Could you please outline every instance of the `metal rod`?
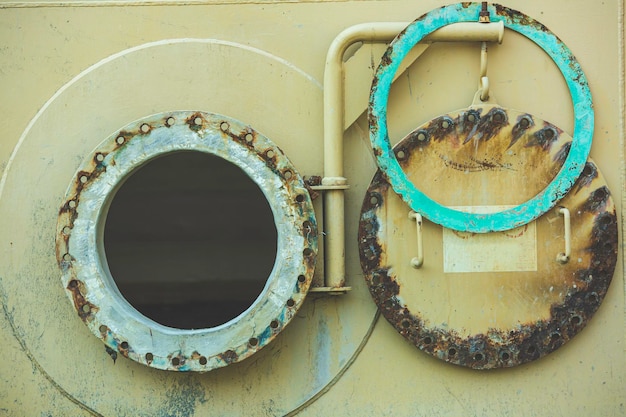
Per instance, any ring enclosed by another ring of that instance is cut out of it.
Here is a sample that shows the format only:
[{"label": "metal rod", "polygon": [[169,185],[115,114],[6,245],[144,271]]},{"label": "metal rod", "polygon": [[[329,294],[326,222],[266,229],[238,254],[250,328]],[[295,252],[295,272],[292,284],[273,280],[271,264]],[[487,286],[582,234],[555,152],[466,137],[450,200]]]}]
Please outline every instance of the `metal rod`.
[{"label": "metal rod", "polygon": [[556,259],[559,263],[563,264],[568,263],[571,255],[571,232],[570,211],[566,208],[563,207],[559,209],[559,213],[563,215],[564,221],[564,230],[565,248],[565,252],[559,253]]},{"label": "metal rod", "polygon": [[422,233],[422,226],[423,220],[421,214],[417,213],[413,211],[409,211],[409,219],[416,221],[416,226],[417,252],[417,256],[411,259],[410,263],[413,268],[418,269],[422,267],[424,262],[423,244]]},{"label": "metal rod", "polygon": [[[348,47],[357,42],[389,42],[408,26],[411,22],[379,22],[361,24],[350,27],[340,33],[332,42],[327,53],[324,76],[324,177],[321,185],[347,188],[347,180],[344,176],[343,165],[344,101],[343,76],[343,57]],[[339,188],[324,192],[325,212],[330,214],[325,219],[326,230],[325,247],[326,258],[325,265],[325,279],[327,287],[342,287],[345,283],[345,250],[344,191]],[[476,23],[466,22],[445,26],[426,37],[424,41],[431,42],[454,42],[481,41],[501,42],[504,31],[503,22],[491,23]]]}]

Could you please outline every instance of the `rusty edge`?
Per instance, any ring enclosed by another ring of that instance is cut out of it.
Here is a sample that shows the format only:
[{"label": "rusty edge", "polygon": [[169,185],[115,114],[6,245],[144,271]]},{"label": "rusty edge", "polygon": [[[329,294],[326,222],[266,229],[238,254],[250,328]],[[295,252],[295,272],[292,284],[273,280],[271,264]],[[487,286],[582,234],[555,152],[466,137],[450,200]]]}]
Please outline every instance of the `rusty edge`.
[{"label": "rusty edge", "polygon": [[[83,322],[111,349],[118,352],[123,356],[152,367],[176,371],[206,371],[240,361],[254,353],[270,342],[288,323],[301,305],[308,290],[313,276],[317,252],[317,225],[311,202],[311,198],[303,181],[282,151],[265,137],[259,141],[260,135],[250,127],[245,127],[236,120],[202,112],[170,112],[135,122],[105,140],[85,161],[74,177],[59,211],[57,226],[56,253],[58,264],[63,274],[64,285],[74,308]],[[115,155],[131,141],[139,141],[156,129],[169,128],[180,122],[181,116],[186,125],[200,136],[208,129],[219,130],[224,138],[228,138],[244,147],[261,160],[281,179],[289,195],[293,196],[293,201],[289,202],[296,212],[298,218],[303,219],[299,228],[305,244],[302,258],[305,271],[293,278],[293,293],[276,317],[261,331],[256,331],[244,346],[233,346],[216,355],[205,356],[195,350],[188,357],[179,351],[160,357],[150,352],[138,352],[133,349],[133,342],[112,329],[124,327],[113,323],[102,323],[98,317],[99,307],[89,300],[89,288],[78,278],[75,263],[76,259],[70,252],[70,241],[75,221],[79,215],[81,204],[81,194],[104,174],[109,166],[116,165]]]}]

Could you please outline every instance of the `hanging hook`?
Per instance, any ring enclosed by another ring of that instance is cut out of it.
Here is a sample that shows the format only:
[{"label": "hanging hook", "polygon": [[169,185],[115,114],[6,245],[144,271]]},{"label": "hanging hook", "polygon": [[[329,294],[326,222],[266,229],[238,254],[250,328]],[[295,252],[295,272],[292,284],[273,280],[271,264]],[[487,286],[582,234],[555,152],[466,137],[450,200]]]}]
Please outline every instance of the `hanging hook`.
[{"label": "hanging hook", "polygon": [[422,215],[413,211],[409,211],[409,219],[416,221],[417,241],[417,256],[411,259],[410,263],[413,268],[418,269],[422,267],[424,262],[423,244],[422,233]]},{"label": "hanging hook", "polygon": [[480,78],[480,83],[479,87],[480,91],[480,97],[481,101],[486,101],[489,97],[489,83],[487,75],[487,43],[482,41],[481,50]]},{"label": "hanging hook", "polygon": [[490,16],[489,12],[487,8],[487,2],[482,2],[482,5],[481,10],[479,13],[479,22],[482,23],[490,23]]},{"label": "hanging hook", "polygon": [[[480,97],[481,101],[485,101],[489,99],[489,82],[487,76],[487,43],[482,41],[481,50],[481,56],[480,79],[479,87],[480,91]],[[490,23],[490,15],[488,9],[487,2],[482,2],[482,6],[479,15],[479,23]]]},{"label": "hanging hook", "polygon": [[566,207],[562,207],[557,211],[563,215],[564,221],[564,229],[565,251],[558,254],[556,258],[557,262],[563,264],[568,263],[571,255],[571,231],[570,212]]}]

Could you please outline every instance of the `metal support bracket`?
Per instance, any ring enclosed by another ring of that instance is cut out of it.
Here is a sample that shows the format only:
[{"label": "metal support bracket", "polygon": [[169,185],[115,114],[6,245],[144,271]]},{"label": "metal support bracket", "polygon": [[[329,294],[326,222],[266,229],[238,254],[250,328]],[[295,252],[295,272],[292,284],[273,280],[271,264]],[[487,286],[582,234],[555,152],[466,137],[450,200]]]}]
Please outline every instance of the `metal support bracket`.
[{"label": "metal support bracket", "polygon": [[557,262],[562,264],[566,264],[570,260],[571,252],[571,231],[570,212],[567,208],[561,207],[558,212],[563,215],[564,225],[564,229],[565,251],[558,254],[556,258]]},{"label": "metal support bracket", "polygon": [[423,220],[421,214],[417,213],[413,211],[409,211],[409,219],[416,221],[416,226],[417,248],[417,256],[411,259],[410,263],[413,268],[418,269],[422,267],[424,262],[423,244],[422,235],[422,226]]}]

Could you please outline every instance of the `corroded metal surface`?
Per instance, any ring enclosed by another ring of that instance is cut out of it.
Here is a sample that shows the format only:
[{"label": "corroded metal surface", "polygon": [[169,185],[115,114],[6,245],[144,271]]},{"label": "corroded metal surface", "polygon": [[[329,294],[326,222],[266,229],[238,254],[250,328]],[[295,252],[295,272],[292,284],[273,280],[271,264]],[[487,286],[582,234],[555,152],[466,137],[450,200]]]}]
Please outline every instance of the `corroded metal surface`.
[{"label": "corroded metal surface", "polygon": [[440,116],[417,128],[394,147],[394,152],[404,172],[417,187],[438,203],[447,206],[517,205],[535,196],[551,181],[562,166],[571,146],[572,138],[557,127],[529,114],[491,105],[481,105]]},{"label": "corroded metal surface", "polygon": [[[86,158],[73,179],[59,213],[57,229],[57,259],[62,272],[63,285],[79,316],[95,335],[111,350],[145,365],[161,369],[180,371],[207,371],[240,361],[256,352],[268,343],[287,325],[303,302],[313,275],[317,249],[317,227],[310,197],[305,184],[282,151],[263,135],[233,119],[209,113],[180,111],[154,115],[128,125],[105,140]],[[160,156],[183,151],[210,153],[223,158],[241,168],[262,190],[272,210],[278,235],[276,262],[263,291],[246,311],[224,324],[206,329],[184,330],[163,326],[143,316],[121,297],[104,257],[102,229],[108,207],[116,191],[127,177],[149,161]]]},{"label": "corroded metal surface", "polygon": [[[566,343],[587,324],[602,302],[611,281],[617,260],[618,239],[615,207],[606,184],[594,163],[587,162],[581,176],[559,205],[571,211],[572,245],[571,261],[563,265],[556,261],[555,256],[563,248],[563,220],[552,210],[536,220],[538,267],[531,272],[444,273],[437,254],[447,249],[440,246],[440,228],[432,223],[425,223],[431,230],[424,244],[430,251],[425,260],[425,266],[418,270],[409,268],[409,258],[403,252],[408,240],[406,230],[415,229],[406,216],[409,209],[393,191],[381,173],[377,172],[365,196],[359,226],[359,244],[361,265],[372,296],[386,319],[409,341],[423,351],[444,361],[476,369],[510,367],[541,358]],[[524,233],[524,228],[510,237],[515,238]]]},{"label": "corroded metal surface", "polygon": [[477,22],[482,9],[480,3],[460,3],[433,10],[414,21],[392,42],[382,58],[372,83],[369,110],[370,139],[378,165],[394,189],[412,209],[436,223],[458,231],[481,232],[500,231],[514,228],[529,222],[551,209],[570,189],[583,169],[591,147],[594,119],[592,100],[585,76],[579,64],[566,45],[540,23],[517,11],[498,5],[490,5],[488,9],[493,22],[503,21],[506,28],[524,35],[543,49],[559,68],[567,83],[573,103],[575,122],[572,145],[561,169],[547,186],[536,195],[517,206],[494,213],[467,213],[440,205],[408,180],[392,150],[388,135],[387,118],[388,97],[393,78],[402,60],[414,46],[428,34],[440,28],[456,22]]}]

